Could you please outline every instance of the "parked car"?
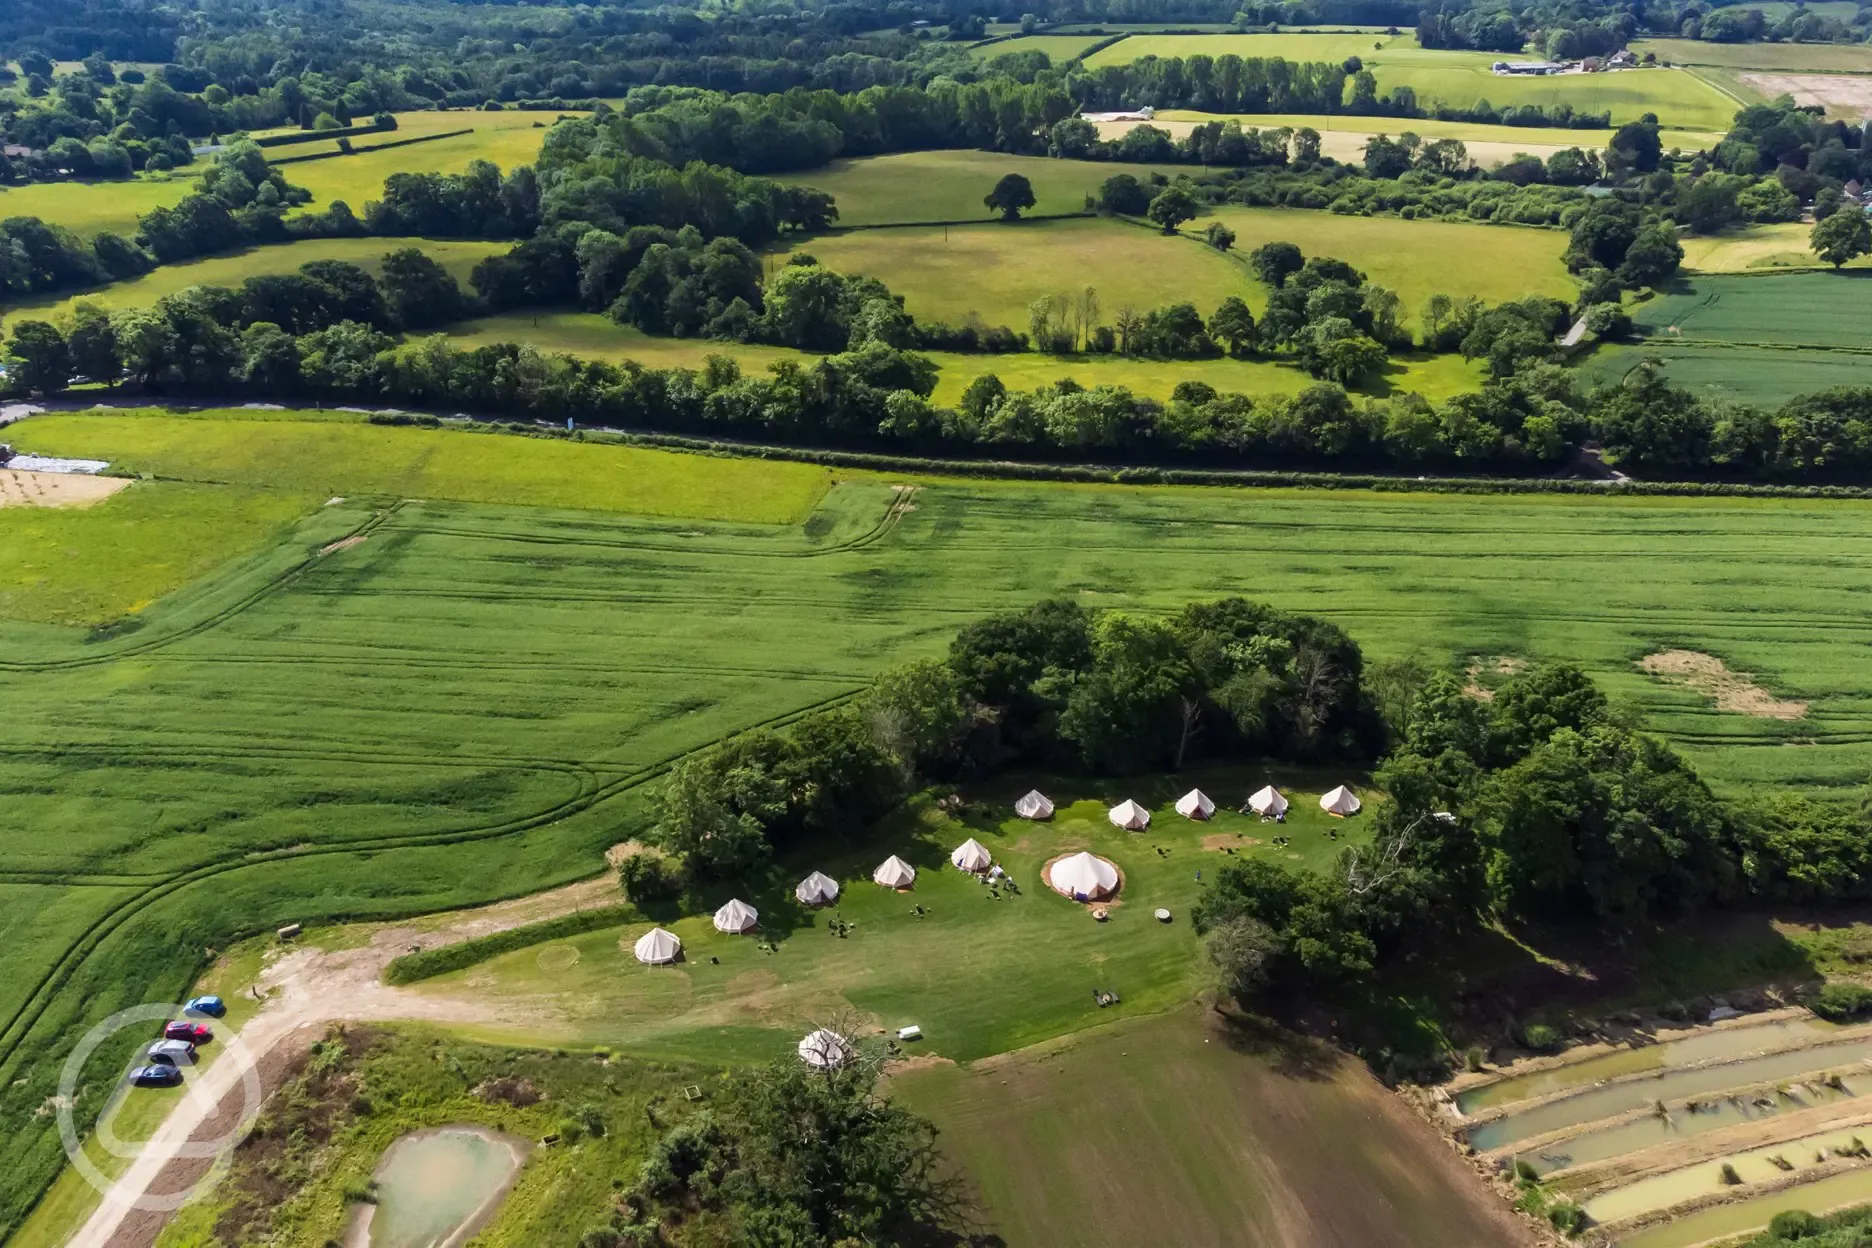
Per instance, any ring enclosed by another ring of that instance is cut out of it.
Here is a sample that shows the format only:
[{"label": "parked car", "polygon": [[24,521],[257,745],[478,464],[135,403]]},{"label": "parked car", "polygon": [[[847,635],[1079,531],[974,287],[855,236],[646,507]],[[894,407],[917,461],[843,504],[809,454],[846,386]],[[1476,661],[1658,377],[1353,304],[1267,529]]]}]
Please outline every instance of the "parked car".
[{"label": "parked car", "polygon": [[208,995],[194,998],[185,1003],[185,1012],[189,1014],[198,1014],[216,1018],[224,1017],[228,1009],[220,996]]},{"label": "parked car", "polygon": [[186,1021],[171,1021],[164,1028],[163,1039],[184,1041],[197,1045],[210,1041],[213,1037],[212,1031],[203,1024]]},{"label": "parked car", "polygon": [[150,1045],[145,1056],[153,1063],[180,1066],[193,1065],[197,1059],[197,1054],[193,1045],[183,1040],[162,1040]]},{"label": "parked car", "polygon": [[133,1069],[130,1075],[130,1082],[136,1087],[171,1087],[179,1085],[183,1082],[182,1072],[174,1065],[154,1064]]}]

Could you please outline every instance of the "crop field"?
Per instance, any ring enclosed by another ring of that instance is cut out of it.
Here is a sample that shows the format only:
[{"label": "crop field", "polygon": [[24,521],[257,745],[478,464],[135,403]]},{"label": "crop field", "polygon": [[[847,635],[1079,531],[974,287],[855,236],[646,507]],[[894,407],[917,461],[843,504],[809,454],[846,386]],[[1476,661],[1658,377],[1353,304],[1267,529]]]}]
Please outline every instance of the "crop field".
[{"label": "crop field", "polygon": [[1588,375],[1605,380],[1622,374],[1648,356],[1664,360],[1666,378],[1705,395],[1772,407],[1800,394],[1838,385],[1864,385],[1872,358],[1857,327],[1872,310],[1872,286],[1856,275],[1813,272],[1766,276],[1697,276],[1680,291],[1635,307],[1634,322],[1646,337],[1640,344],[1599,350],[1586,364]]},{"label": "crop field", "polygon": [[[1720,68],[1815,73],[1837,73],[1872,72],[1872,48],[1862,44],[1771,43],[1767,42],[1724,43],[1682,39],[1651,39],[1635,41],[1629,46],[1640,58],[1648,52],[1674,65],[1710,66]],[[1806,5],[1809,12],[1819,12],[1831,6],[1823,4]],[[1748,8],[1759,8],[1765,12],[1775,6],[1749,4]],[[1852,11],[1846,12],[1846,20],[1851,20]]]},{"label": "crop field", "polygon": [[[481,113],[459,112],[427,112],[399,115],[400,131],[353,140],[355,146],[364,147],[427,133],[442,133],[474,126],[474,133],[379,151],[360,151],[352,155],[285,165],[283,171],[291,184],[307,188],[314,195],[309,210],[318,210],[335,200],[343,200],[360,213],[366,202],[380,198],[384,179],[397,172],[460,173],[476,160],[489,160],[505,171],[533,162],[557,114],[530,112]],[[275,150],[275,156],[310,154],[327,145],[315,143]],[[499,119],[494,125],[481,119]]]},{"label": "crop field", "polygon": [[974,56],[986,61],[1005,55],[1016,55],[1036,51],[1046,54],[1054,65],[1061,65],[1080,56],[1086,49],[1105,40],[1106,36],[1085,34],[1048,34],[1024,36],[1020,38],[971,47],[969,51]]},{"label": "crop field", "polygon": [[[276,925],[439,909],[535,890],[595,872],[601,850],[643,828],[642,786],[670,759],[731,732],[844,696],[885,664],[937,653],[962,622],[1051,593],[1150,611],[1235,592],[1339,621],[1377,658],[1414,652],[1457,665],[1488,654],[1571,658],[1639,708],[1719,786],[1782,784],[1822,795],[1855,793],[1872,767],[1872,653],[1854,599],[1872,588],[1872,507],[1862,503],[1242,491],[923,480],[913,508],[887,510],[901,477],[332,420],[84,415],[35,417],[8,430],[26,450],[118,458],[200,489],[303,500],[296,525],[264,517],[247,527],[147,521],[142,539],[206,573],[105,630],[118,607],[58,628],[40,611],[0,624],[0,874],[13,941],[0,968],[0,1117],[14,1150],[0,1182],[0,1228],[64,1161],[48,1119],[36,1117],[74,1033],[126,1003],[182,992],[204,947]],[[1120,916],[1105,930],[1031,888],[994,915],[1015,926],[1052,913],[1084,973],[1102,938],[1138,937],[1120,989],[1128,1003],[1168,1004],[1179,986],[1154,982],[1151,961],[1188,933]],[[1795,722],[1748,718],[1641,674],[1634,660],[1666,646],[1704,650],[1809,710]],[[55,525],[31,538],[64,558],[41,600],[93,592],[111,576],[100,559],[122,533],[85,527],[139,503],[146,481],[86,511],[0,511],[0,534],[22,513]],[[1034,1003],[1030,1027],[959,1001],[915,1006],[956,1020],[957,1053],[1021,1041],[1091,1006],[1062,996]],[[746,948],[739,992],[784,981],[789,960],[844,956],[825,931],[798,930],[768,956]],[[1141,888],[1187,905],[1199,850],[1184,844],[1161,869],[1114,845]],[[756,1003],[711,1043],[770,1052],[775,1033]],[[878,1014],[911,1008],[910,997],[853,980],[854,1004]],[[954,905],[994,906],[936,875],[930,884],[936,926]],[[851,939],[885,941],[915,920],[885,909]],[[955,833],[941,826],[903,844],[925,855]],[[1017,864],[1036,852],[993,826]],[[1105,785],[1063,797],[1105,799]]]},{"label": "crop field", "polygon": [[47,296],[10,302],[0,314],[0,324],[25,317],[61,321],[76,303],[89,302],[110,310],[150,306],[161,298],[193,286],[206,285],[238,287],[249,277],[263,274],[290,273],[313,261],[334,260],[355,264],[377,273],[387,252],[413,245],[444,266],[466,290],[474,266],[489,255],[505,253],[511,242],[368,238],[310,239],[253,248],[240,252],[160,266],[139,277],[72,295]]},{"label": "crop field", "polygon": [[1446,1145],[1355,1065],[1301,1041],[1231,1029],[1186,1010],[1156,1018],[1127,1021],[1000,1061],[969,1067],[933,1066],[892,1077],[891,1094],[933,1118],[951,1155],[959,1160],[986,1220],[1012,1248],[1060,1243],[1063,1226],[1075,1245],[1232,1244],[1264,1248],[1320,1248],[1338,1244],[1514,1245],[1526,1235],[1467,1175]]},{"label": "crop field", "polygon": [[[474,1034],[511,1043],[524,1039],[616,1047],[666,1057],[726,1061],[785,1055],[803,1026],[855,1013],[866,1028],[922,1027],[921,1054],[971,1062],[1109,1021],[1090,990],[1118,992],[1126,1014],[1167,1011],[1200,992],[1196,936],[1187,922],[1160,923],[1151,916],[1159,906],[1184,917],[1200,895],[1202,868],[1219,866],[1226,854],[1327,869],[1341,848],[1368,835],[1369,819],[1335,820],[1318,810],[1318,795],[1351,775],[1315,770],[1250,767],[1129,781],[1094,782],[1011,776],[965,794],[976,805],[958,819],[920,802],[871,833],[860,851],[834,845],[790,856],[759,883],[739,890],[717,889],[696,911],[656,915],[683,942],[684,962],[674,967],[646,967],[632,956],[633,943],[654,925],[644,921],[521,950],[418,984],[413,991],[443,1001],[479,1001],[491,1018],[515,1020],[472,1028]],[[1054,894],[1040,878],[1045,861],[1083,848],[1111,860],[1123,874],[1124,886],[1105,923],[1093,922],[1087,907]],[[997,897],[975,876],[949,866],[948,853],[970,836],[979,840],[1018,883],[1020,892]],[[844,885],[832,913],[857,929],[842,939],[791,894],[796,882],[820,869]],[[1270,845],[1271,825],[1230,810],[1267,782],[1277,784],[1294,804],[1281,831],[1294,839],[1291,850]],[[734,894],[760,911],[760,939],[718,933],[710,915]],[[1041,826],[1011,816],[1013,800],[1037,783],[1059,803],[1054,820]],[[873,885],[869,872],[893,853],[919,872],[909,895]],[[1153,809],[1153,826],[1141,835],[1115,829],[1105,812],[1128,796]],[[1222,809],[1206,824],[1178,817],[1173,802],[1191,787],[1203,787]]]},{"label": "crop field", "polygon": [[1797,105],[1822,108],[1831,117],[1857,125],[1872,108],[1872,77],[1865,74],[1822,74],[1787,72],[1720,70],[1703,71],[1713,76],[1733,76],[1738,89],[1766,101],[1785,95],[1791,96]]},{"label": "crop field", "polygon": [[[1153,398],[1168,399],[1179,382],[1199,379],[1221,390],[1257,395],[1292,394],[1314,383],[1314,379],[1288,361],[1228,359],[1158,360],[1108,356],[1058,357],[1029,351],[1000,355],[924,352],[940,369],[933,401],[953,405],[975,378],[991,372],[1013,389],[1032,390],[1069,377],[1087,386],[1116,385]],[[760,375],[780,359],[808,364],[818,357],[791,348],[649,336],[594,313],[563,312],[512,314],[465,322],[448,331],[458,345],[469,347],[506,342],[528,343],[540,349],[614,361],[633,360],[647,367],[700,369],[712,354],[732,358],[747,375]],[[1453,354],[1394,356],[1369,393],[1417,392],[1437,401],[1479,388],[1482,378],[1479,366]]]},{"label": "crop field", "polygon": [[1171,177],[1200,171],[1199,167],[1183,165],[1123,165],[973,151],[924,151],[836,161],[822,169],[776,177],[785,184],[812,186],[835,196],[841,227],[945,221],[990,221],[996,216],[982,201],[1002,176],[1016,172],[1030,178],[1037,204],[1030,212],[1044,214],[1084,212],[1086,198],[1115,173],[1126,172],[1142,180],[1157,171]]}]

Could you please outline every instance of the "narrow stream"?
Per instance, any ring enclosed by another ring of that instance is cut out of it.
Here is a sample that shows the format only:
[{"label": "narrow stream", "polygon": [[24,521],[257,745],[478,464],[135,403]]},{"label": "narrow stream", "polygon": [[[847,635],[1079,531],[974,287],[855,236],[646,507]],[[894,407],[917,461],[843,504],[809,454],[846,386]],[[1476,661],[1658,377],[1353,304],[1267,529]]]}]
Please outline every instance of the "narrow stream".
[{"label": "narrow stream", "polygon": [[1794,1080],[1832,1070],[1842,1070],[1872,1056],[1872,1037],[1770,1055],[1724,1065],[1662,1073],[1656,1077],[1601,1087],[1526,1110],[1471,1129],[1466,1137],[1475,1148],[1485,1151],[1504,1147],[1528,1138],[1644,1108],[1661,1100],[1672,1107],[1688,1098],[1706,1097],[1730,1088]]},{"label": "narrow stream", "polygon": [[1694,1112],[1683,1106],[1672,1106],[1668,1119],[1650,1116],[1574,1137],[1537,1152],[1519,1156],[1543,1175],[1563,1168],[1604,1160],[1675,1140],[1783,1113],[1844,1100],[1872,1087],[1872,1083],[1856,1077],[1846,1081],[1845,1092],[1816,1083],[1795,1083],[1788,1088],[1789,1095],[1772,1095],[1770,1105],[1726,1097],[1701,1104]]},{"label": "narrow stream", "polygon": [[1713,1030],[1655,1044],[1621,1050],[1547,1070],[1509,1078],[1471,1089],[1455,1097],[1457,1108],[1466,1113],[1511,1103],[1646,1070],[1682,1067],[1716,1059],[1733,1058],[1821,1036],[1837,1030],[1837,1025],[1813,1018],[1795,1018],[1754,1026]]}]

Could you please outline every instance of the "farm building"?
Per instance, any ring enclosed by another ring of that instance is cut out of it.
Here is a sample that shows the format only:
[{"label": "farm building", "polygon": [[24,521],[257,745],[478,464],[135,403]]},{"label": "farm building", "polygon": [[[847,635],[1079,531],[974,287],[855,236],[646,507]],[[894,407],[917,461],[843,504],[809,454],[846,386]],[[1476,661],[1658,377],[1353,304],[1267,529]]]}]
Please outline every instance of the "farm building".
[{"label": "farm building", "polygon": [[1082,113],[1084,119],[1092,123],[1113,122],[1146,122],[1154,119],[1154,107],[1145,106],[1135,110]]},{"label": "farm building", "polygon": [[1497,61],[1492,66],[1492,72],[1501,75],[1527,75],[1538,76],[1562,73],[1567,67],[1562,63],[1554,62],[1513,62]]}]

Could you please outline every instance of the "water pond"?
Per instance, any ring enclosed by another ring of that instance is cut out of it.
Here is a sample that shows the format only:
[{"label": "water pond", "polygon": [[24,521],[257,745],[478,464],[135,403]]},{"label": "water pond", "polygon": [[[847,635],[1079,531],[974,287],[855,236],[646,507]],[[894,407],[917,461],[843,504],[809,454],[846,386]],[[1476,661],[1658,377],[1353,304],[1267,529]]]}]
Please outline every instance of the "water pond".
[{"label": "water pond", "polygon": [[1618,1248],[1684,1248],[1765,1228],[1776,1214],[1793,1209],[1819,1213],[1872,1200],[1872,1166],[1817,1180],[1767,1196],[1709,1208],[1628,1235],[1618,1240]]},{"label": "water pond", "polygon": [[1784,1090],[1758,1098],[1725,1097],[1700,1103],[1694,1111],[1685,1106],[1671,1106],[1668,1117],[1648,1116],[1567,1139],[1540,1150],[1519,1156],[1542,1174],[1623,1155],[1670,1141],[1787,1112],[1845,1100],[1855,1094],[1854,1083],[1872,1091],[1872,1084],[1854,1075],[1844,1080],[1845,1090],[1838,1090],[1816,1083],[1795,1083]]},{"label": "water pond", "polygon": [[450,1126],[405,1135],[387,1149],[375,1173],[379,1202],[366,1208],[350,1239],[350,1248],[447,1248],[464,1242],[495,1212],[524,1160],[524,1144],[479,1127]]}]

